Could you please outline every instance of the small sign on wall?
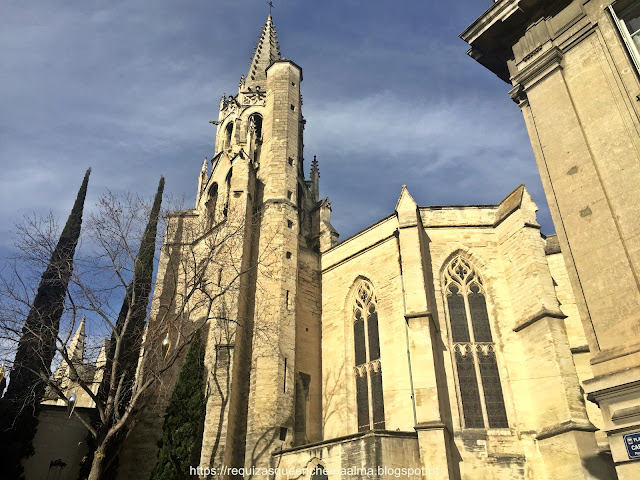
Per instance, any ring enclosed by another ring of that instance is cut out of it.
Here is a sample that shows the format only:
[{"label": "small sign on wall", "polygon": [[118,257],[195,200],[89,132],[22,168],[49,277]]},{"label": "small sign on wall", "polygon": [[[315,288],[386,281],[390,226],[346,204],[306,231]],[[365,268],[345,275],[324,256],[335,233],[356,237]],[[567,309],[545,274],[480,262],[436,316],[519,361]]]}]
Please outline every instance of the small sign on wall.
[{"label": "small sign on wall", "polygon": [[623,440],[625,444],[629,459],[640,459],[640,432],[633,433],[627,434],[623,436]]}]

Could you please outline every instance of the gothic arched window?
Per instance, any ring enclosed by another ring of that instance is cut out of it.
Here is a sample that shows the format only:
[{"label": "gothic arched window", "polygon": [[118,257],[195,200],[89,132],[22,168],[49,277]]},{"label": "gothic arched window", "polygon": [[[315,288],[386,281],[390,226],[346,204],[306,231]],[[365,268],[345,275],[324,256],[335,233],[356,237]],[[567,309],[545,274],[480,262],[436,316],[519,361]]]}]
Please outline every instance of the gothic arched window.
[{"label": "gothic arched window", "polygon": [[261,115],[257,113],[255,113],[249,116],[249,130],[253,137],[257,140],[262,140],[262,123],[263,119]]},{"label": "gothic arched window", "polygon": [[215,219],[215,213],[217,201],[218,191],[218,183],[213,183],[208,191],[207,201],[205,203],[207,210],[209,214],[209,220],[212,221]]},{"label": "gothic arched window", "polygon": [[311,480],[328,480],[328,476],[326,472],[326,470],[324,466],[320,464],[317,464],[313,470],[311,476]]},{"label": "gothic arched window", "polygon": [[508,428],[508,424],[496,357],[496,350],[491,331],[486,301],[486,291],[481,277],[471,263],[461,255],[457,255],[450,262],[444,272],[444,283],[447,309],[449,316],[452,347],[465,428]]},{"label": "gothic arched window", "polygon": [[358,431],[365,431],[385,428],[384,406],[378,325],[377,301],[371,283],[365,280],[360,280],[356,288],[352,302],[352,314],[354,338],[356,396]]},{"label": "gothic arched window", "polygon": [[231,189],[232,169],[230,169],[227,175],[225,180],[226,190],[226,199],[223,211],[223,214],[225,218],[228,216],[229,211],[230,199]]},{"label": "gothic arched window", "polygon": [[225,148],[229,148],[231,145],[232,136],[233,130],[233,122],[231,121],[226,125],[225,130]]}]

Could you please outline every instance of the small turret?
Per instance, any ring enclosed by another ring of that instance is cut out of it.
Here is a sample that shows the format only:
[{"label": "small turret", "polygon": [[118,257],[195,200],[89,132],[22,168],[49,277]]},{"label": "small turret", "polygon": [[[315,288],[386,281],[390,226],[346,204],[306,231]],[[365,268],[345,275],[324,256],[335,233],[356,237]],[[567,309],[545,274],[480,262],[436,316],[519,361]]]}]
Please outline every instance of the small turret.
[{"label": "small turret", "polygon": [[205,187],[208,179],[208,161],[207,157],[205,157],[202,165],[198,183],[198,189],[196,197],[196,209],[200,201],[200,198]]},{"label": "small turret", "polygon": [[319,251],[324,252],[337,245],[339,241],[339,234],[331,224],[330,222],[331,204],[326,196],[319,204],[318,213],[319,227],[318,231],[319,243]]},{"label": "small turret", "polygon": [[312,163],[310,175],[311,183],[311,194],[314,204],[318,202],[319,198],[319,179],[320,177],[316,155],[315,154]]}]

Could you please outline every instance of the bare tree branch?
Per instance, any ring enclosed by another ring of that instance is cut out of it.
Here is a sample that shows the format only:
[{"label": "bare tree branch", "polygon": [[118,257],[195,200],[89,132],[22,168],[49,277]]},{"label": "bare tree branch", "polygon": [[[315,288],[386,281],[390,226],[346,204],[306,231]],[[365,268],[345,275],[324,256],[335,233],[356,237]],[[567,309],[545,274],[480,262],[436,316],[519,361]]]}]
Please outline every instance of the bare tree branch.
[{"label": "bare tree branch", "polygon": [[[162,246],[158,269],[163,282],[155,284],[151,305],[146,310],[148,321],[144,331],[135,331],[132,320],[138,302],[135,270],[141,254],[138,248],[150,207],[149,203],[132,196],[119,197],[109,192],[99,201],[99,208],[85,224],[85,242],[77,251],[60,333],[56,332],[57,356],[68,379],[53,378],[52,372],[36,372],[58,398],[65,399],[72,387],[82,391],[96,408],[96,418],[89,422],[82,415],[75,414],[97,442],[91,478],[97,480],[121,447],[113,442],[127,436],[152,392],[167,395],[170,384],[166,375],[182,358],[197,331],[207,325],[224,333],[227,344],[232,344],[235,327],[244,325],[245,319],[231,315],[238,300],[241,279],[259,268],[271,269],[270,261],[276,247],[271,240],[262,245],[255,264],[242,264],[247,223],[255,220],[245,213],[228,209],[226,217],[212,221],[204,214],[191,211],[173,213],[163,218],[167,233]],[[32,305],[34,288],[24,265],[47,261],[49,252],[55,245],[56,226],[53,220],[30,219],[20,230],[24,243],[17,248],[21,255],[0,274],[0,357],[0,361],[8,361],[24,326],[25,313]],[[86,327],[89,338],[111,338],[110,348],[99,352],[113,352],[107,362],[97,350],[78,359],[69,347],[80,315],[86,315]],[[173,345],[166,358],[162,358],[159,346],[168,333]],[[127,351],[126,338],[139,334],[140,351]],[[213,372],[217,395],[228,396],[229,385],[223,386]],[[268,339],[271,325],[255,325],[256,333]],[[134,374],[125,366],[133,356],[138,359]],[[127,308],[121,312],[123,297]]]}]

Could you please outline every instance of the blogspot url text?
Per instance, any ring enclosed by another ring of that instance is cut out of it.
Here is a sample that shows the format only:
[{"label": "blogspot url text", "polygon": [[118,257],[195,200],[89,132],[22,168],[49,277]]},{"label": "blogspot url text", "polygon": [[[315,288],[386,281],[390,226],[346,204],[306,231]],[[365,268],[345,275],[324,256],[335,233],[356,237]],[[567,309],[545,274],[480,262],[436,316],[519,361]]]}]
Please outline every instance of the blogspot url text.
[{"label": "blogspot url text", "polygon": [[[294,477],[305,477],[316,471],[317,466],[310,468],[263,467],[237,468],[231,468],[224,466],[218,468],[198,466],[196,467],[190,466],[189,476],[215,476],[217,475],[224,476],[228,475],[245,477],[245,476]],[[323,472],[331,478],[334,476],[359,476],[366,477],[381,476],[401,478],[412,477],[434,477],[439,475],[439,467],[393,467],[380,466],[376,467],[362,467],[336,468],[324,467]]]}]

